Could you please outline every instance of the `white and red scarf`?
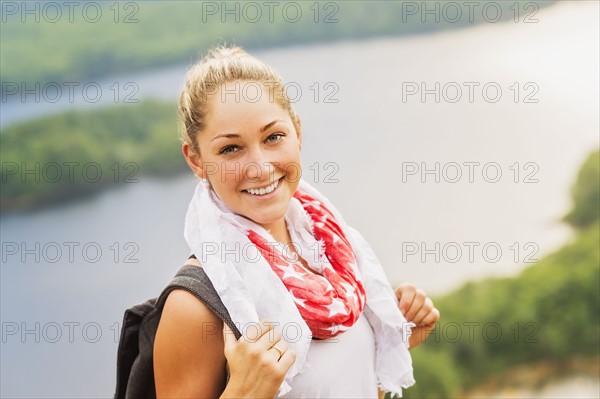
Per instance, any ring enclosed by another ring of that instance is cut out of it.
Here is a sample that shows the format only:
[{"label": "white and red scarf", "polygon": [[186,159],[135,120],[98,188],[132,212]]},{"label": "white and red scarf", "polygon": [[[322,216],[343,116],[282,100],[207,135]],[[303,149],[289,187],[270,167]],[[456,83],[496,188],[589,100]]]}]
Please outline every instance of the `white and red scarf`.
[{"label": "white and red scarf", "polygon": [[[301,264],[297,256],[291,256],[289,252],[279,249],[253,230],[249,230],[248,237],[257,247],[263,256],[291,294],[301,314],[311,331],[313,336],[322,339],[331,338],[353,326],[362,312],[366,301],[366,296],[352,249],[344,233],[336,222],[334,216],[324,205],[308,194],[299,189],[293,195],[299,201],[310,218],[309,225],[316,240],[324,243],[324,251],[320,249],[318,254],[325,266],[320,274],[309,272]],[[302,255],[307,256],[302,251],[295,251]]]},{"label": "white and red scarf", "polygon": [[[277,322],[289,347],[296,351],[296,362],[290,367],[277,396],[284,395],[291,390],[290,382],[307,364],[307,353],[311,340],[332,338],[352,327],[363,311],[374,332],[376,348],[376,373],[381,389],[402,396],[402,389],[414,384],[412,360],[408,351],[408,338],[415,323],[408,323],[397,307],[397,299],[377,258],[369,245],[359,232],[346,224],[338,211],[321,193],[301,179],[297,190],[291,199],[285,218],[295,250],[295,256],[275,240],[267,230],[247,218],[230,211],[204,180],[198,183],[186,216],[184,236],[190,248],[199,260],[224,304],[241,332],[261,320]],[[306,270],[297,257],[305,259],[312,271]]]}]

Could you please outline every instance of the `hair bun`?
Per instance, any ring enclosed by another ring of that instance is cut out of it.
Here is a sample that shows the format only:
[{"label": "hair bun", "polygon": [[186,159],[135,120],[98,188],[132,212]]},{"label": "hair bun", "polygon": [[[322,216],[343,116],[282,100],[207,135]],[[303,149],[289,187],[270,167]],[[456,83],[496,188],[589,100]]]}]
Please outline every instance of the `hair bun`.
[{"label": "hair bun", "polygon": [[249,55],[245,50],[240,47],[236,46],[229,47],[221,45],[209,50],[208,54],[205,58],[206,61],[213,59],[214,60],[224,60],[234,58],[247,56]]}]

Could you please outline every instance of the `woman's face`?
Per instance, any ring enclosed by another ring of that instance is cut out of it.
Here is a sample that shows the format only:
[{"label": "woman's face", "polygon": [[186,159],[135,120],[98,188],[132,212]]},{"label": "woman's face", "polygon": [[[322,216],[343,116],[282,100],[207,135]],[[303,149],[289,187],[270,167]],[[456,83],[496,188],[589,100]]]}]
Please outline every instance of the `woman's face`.
[{"label": "woman's face", "polygon": [[[268,229],[276,223],[282,220],[287,210],[290,200],[298,185],[301,175],[300,149],[301,145],[301,132],[296,130],[288,112],[274,101],[266,87],[252,82],[232,82],[223,86],[220,91],[210,97],[205,128],[198,136],[199,153],[197,168],[193,168],[200,177],[207,178],[218,197],[234,212],[253,220]],[[260,97],[256,94],[259,86],[261,90]]]}]

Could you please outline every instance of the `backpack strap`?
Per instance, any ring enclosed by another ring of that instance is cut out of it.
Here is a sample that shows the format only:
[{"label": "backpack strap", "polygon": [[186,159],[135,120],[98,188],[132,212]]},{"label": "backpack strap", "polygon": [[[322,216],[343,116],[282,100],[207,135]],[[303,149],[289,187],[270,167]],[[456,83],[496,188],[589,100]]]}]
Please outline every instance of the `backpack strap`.
[{"label": "backpack strap", "polygon": [[201,266],[186,264],[180,268],[173,279],[166,287],[158,298],[156,305],[161,311],[169,293],[175,289],[184,289],[192,294],[201,301],[214,313],[226,323],[234,333],[237,339],[241,338],[241,333],[233,321],[227,309],[223,303],[209,278]]}]

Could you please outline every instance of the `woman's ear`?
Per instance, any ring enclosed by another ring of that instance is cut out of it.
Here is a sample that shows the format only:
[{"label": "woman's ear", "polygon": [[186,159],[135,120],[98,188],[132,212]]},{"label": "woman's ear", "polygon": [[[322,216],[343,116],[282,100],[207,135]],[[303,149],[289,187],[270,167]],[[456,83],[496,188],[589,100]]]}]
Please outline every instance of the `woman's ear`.
[{"label": "woman's ear", "polygon": [[184,142],[182,146],[182,152],[186,161],[188,165],[195,175],[201,178],[205,179],[205,171],[202,167],[202,162],[199,153],[194,149],[192,147],[188,142]]}]

